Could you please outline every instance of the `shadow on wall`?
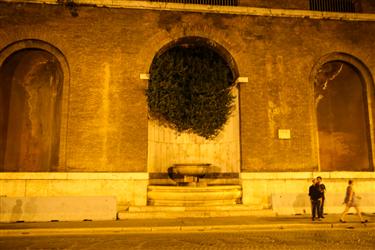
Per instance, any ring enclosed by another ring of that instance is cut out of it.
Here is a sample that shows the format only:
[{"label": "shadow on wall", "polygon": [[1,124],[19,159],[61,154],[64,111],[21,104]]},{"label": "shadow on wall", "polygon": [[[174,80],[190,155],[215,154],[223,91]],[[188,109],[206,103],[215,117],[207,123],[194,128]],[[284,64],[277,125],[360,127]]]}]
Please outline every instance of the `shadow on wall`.
[{"label": "shadow on wall", "polygon": [[272,194],[272,208],[275,213],[279,214],[290,215],[303,214],[310,213],[310,202],[309,197],[307,193],[274,193],[276,194]]},{"label": "shadow on wall", "polygon": [[15,221],[20,221],[21,218],[23,213],[23,209],[22,207],[23,205],[22,200],[18,199],[17,199],[15,204],[12,209],[12,213],[11,216],[10,221],[17,222]]},{"label": "shadow on wall", "polygon": [[[310,205],[310,203],[307,203],[306,200],[306,194],[301,193],[296,196],[294,201],[293,204],[293,210],[296,211],[296,214],[301,213],[301,210],[302,212],[302,214],[306,214],[306,209],[303,208],[306,207]],[[301,209],[302,207],[302,210]]]}]

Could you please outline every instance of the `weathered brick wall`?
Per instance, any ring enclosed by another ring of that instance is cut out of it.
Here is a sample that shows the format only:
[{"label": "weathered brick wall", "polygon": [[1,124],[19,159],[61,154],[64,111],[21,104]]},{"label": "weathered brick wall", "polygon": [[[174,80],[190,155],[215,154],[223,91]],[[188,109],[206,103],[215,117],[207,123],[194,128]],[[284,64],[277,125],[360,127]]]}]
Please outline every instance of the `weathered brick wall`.
[{"label": "weathered brick wall", "polygon": [[[249,65],[241,73],[250,77],[249,84],[241,85],[241,128],[243,169],[251,171],[263,171],[278,170],[295,171],[302,170],[309,171],[318,169],[316,134],[314,127],[315,121],[315,115],[312,97],[312,84],[309,80],[311,69],[321,56],[334,52],[342,52],[350,54],[358,58],[372,70],[375,62],[371,59],[371,43],[365,34],[375,28],[374,23],[363,23],[284,18],[254,18],[247,28],[253,35],[257,29],[261,29],[261,37],[248,43],[249,58],[247,62],[242,65]],[[277,140],[277,128],[286,128],[291,130],[291,140]],[[256,25],[255,19],[264,20],[263,27]],[[339,165],[336,170],[341,170]]]},{"label": "weathered brick wall", "polygon": [[[66,158],[66,166],[60,166],[60,171],[146,171],[147,157],[147,106],[144,92],[148,82],[139,79],[139,74],[148,72],[153,57],[161,47],[174,40],[186,36],[199,36],[214,40],[228,50],[235,60],[241,76],[249,76],[249,82],[240,84],[241,140],[242,171],[307,171],[316,170],[318,164],[313,96],[313,88],[310,78],[311,70],[320,57],[332,52],[344,52],[359,58],[371,71],[375,69],[373,50],[375,37],[367,35],[375,32],[375,22],[358,22],[235,15],[223,15],[144,10],[79,7],[77,17],[72,17],[68,10],[61,6],[41,5],[16,5],[0,4],[0,49],[17,40],[28,39],[39,39],[52,44],[64,53],[70,68],[70,90]],[[276,133],[279,128],[291,129],[291,140],[279,140]]]},{"label": "weathered brick wall", "polygon": [[375,11],[375,1],[371,0],[357,0],[357,2],[359,1],[360,3],[360,7],[362,12],[369,13],[374,13]]},{"label": "weathered brick wall", "polygon": [[[153,34],[152,28],[147,29],[147,16],[135,11],[123,12],[119,10],[89,8],[81,9],[77,18],[73,18],[67,9],[60,6],[44,5],[5,5],[1,4],[0,10],[2,18],[0,22],[0,47],[2,48],[15,41],[25,39],[39,39],[49,43],[60,49],[65,56],[70,68],[70,78],[69,109],[66,156],[66,166],[60,166],[61,171],[145,171],[147,154],[147,108],[144,95],[144,82],[139,80],[139,74],[146,71],[142,49],[145,45],[142,41]],[[139,29],[138,25],[146,25],[145,33]]]}]

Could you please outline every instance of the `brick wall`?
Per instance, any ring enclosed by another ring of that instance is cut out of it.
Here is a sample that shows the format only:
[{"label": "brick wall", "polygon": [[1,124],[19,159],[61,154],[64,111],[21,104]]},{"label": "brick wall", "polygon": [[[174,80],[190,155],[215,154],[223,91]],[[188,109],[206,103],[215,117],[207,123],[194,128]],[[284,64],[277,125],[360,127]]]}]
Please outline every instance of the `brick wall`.
[{"label": "brick wall", "polygon": [[[78,7],[78,17],[73,17],[65,7],[53,5],[11,4],[0,3],[0,50],[15,41],[25,39],[40,39],[57,47],[65,56],[70,68],[69,109],[66,156],[66,166],[60,166],[60,171],[147,171],[147,106],[144,92],[148,82],[139,79],[139,74],[148,72],[153,57],[161,47],[174,40],[186,36],[201,36],[215,41],[227,49],[236,62],[240,75],[249,77],[249,82],[240,84],[241,143],[242,171],[309,171],[317,169],[318,162],[312,84],[309,77],[313,67],[322,56],[334,52],[342,52],[352,55],[362,61],[371,71],[375,69],[375,60],[373,54],[374,37],[367,35],[375,32],[375,22],[360,22],[325,20],[300,18],[263,17],[259,16],[207,14],[148,10],[99,8],[93,7]],[[291,140],[278,140],[277,133],[278,128],[291,129]]]}]

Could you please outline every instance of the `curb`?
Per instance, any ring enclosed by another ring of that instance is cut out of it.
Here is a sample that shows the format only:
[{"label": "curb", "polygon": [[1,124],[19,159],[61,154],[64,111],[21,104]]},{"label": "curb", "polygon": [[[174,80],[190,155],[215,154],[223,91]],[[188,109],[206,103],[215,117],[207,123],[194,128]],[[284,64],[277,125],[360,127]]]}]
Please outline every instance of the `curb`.
[{"label": "curb", "polygon": [[375,223],[365,224],[352,223],[340,224],[335,223],[315,224],[299,223],[301,224],[264,224],[242,225],[221,225],[199,226],[165,226],[143,227],[109,227],[87,228],[42,228],[20,229],[0,229],[0,237],[19,237],[36,236],[59,235],[79,235],[102,234],[118,234],[141,233],[182,233],[191,232],[189,233],[198,232],[216,232],[225,231],[232,232],[237,231],[282,230],[322,230],[333,229],[338,230],[361,229],[375,229]]}]

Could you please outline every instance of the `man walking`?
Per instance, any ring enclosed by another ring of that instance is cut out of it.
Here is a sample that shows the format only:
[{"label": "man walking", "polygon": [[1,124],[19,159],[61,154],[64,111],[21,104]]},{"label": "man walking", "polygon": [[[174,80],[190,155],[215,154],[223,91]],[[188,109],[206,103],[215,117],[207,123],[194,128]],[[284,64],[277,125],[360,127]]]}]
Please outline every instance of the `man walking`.
[{"label": "man walking", "polygon": [[326,189],[325,185],[322,182],[322,177],[318,176],[317,179],[317,184],[319,187],[319,189],[321,193],[321,201],[319,209],[320,209],[320,218],[324,218],[324,209],[325,195]]},{"label": "man walking", "polygon": [[321,196],[322,198],[321,193],[319,189],[319,185],[317,185],[317,182],[315,178],[313,179],[312,180],[312,184],[309,189],[309,194],[311,203],[312,213],[312,221],[315,221],[316,215],[318,216],[318,220],[320,220],[321,216],[320,212],[321,212],[320,208]]}]

